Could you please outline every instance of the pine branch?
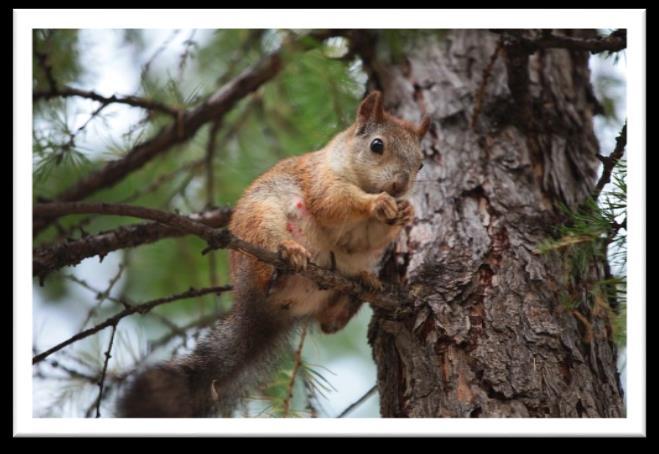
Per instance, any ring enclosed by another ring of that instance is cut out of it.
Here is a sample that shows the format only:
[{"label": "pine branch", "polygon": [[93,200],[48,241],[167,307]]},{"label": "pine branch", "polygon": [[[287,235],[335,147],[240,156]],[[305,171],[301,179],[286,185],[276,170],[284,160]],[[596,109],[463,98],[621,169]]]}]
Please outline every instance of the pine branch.
[{"label": "pine branch", "polygon": [[105,353],[105,358],[100,378],[98,383],[99,389],[99,393],[96,402],[96,418],[100,418],[100,406],[102,399],[107,369],[111,356],[111,352],[116,331],[118,322],[112,325],[112,331],[111,333],[107,351]]},{"label": "pine branch", "polygon": [[[194,234],[205,240],[209,245],[202,253],[207,253],[214,249],[225,248],[236,250],[251,255],[285,273],[293,272],[288,263],[281,259],[278,254],[247,242],[235,236],[226,228],[217,229],[183,216],[154,209],[129,205],[81,202],[56,202],[35,205],[33,211],[34,216],[58,217],[69,214],[81,214],[90,213],[137,217],[156,221],[174,228],[184,233]],[[350,294],[369,302],[373,307],[391,312],[396,316],[403,316],[406,312],[404,306],[412,304],[413,300],[412,296],[402,289],[385,284],[385,290],[377,293],[363,286],[361,282],[344,277],[330,270],[309,262],[307,269],[298,273],[313,281],[322,289],[331,288],[342,293]]]},{"label": "pine branch", "polygon": [[[60,242],[53,245],[37,248],[33,251],[33,275],[43,280],[50,272],[63,267],[77,264],[84,259],[98,255],[102,258],[112,251],[149,244],[162,239],[182,236],[188,233],[179,229],[157,222],[152,223],[143,223],[120,227],[116,229],[93,235],[88,235],[77,240]],[[210,227],[217,228],[227,226],[232,209],[226,208],[219,208],[202,212],[189,216],[190,220],[202,223]]]}]

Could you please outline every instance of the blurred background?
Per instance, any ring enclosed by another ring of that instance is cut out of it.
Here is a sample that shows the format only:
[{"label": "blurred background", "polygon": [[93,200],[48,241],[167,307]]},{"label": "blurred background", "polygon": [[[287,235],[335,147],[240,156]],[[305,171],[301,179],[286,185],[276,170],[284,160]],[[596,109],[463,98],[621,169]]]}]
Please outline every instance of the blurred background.
[{"label": "blurred background", "polygon": [[[344,38],[332,38],[290,55],[281,73],[243,100],[219,123],[206,125],[191,139],[141,168],[113,187],[93,195],[90,200],[129,203],[185,213],[199,212],[212,207],[232,206],[250,182],[282,158],[316,150],[352,121],[357,104],[365,92],[366,77],[357,58],[350,55]],[[279,48],[289,32],[273,30],[35,30],[34,35],[34,90],[48,90],[50,71],[59,84],[93,91],[103,96],[134,95],[158,101],[178,109],[194,106],[269,52]],[[190,237],[165,240],[85,260],[75,267],[67,267],[49,275],[42,284],[35,278],[33,288],[33,345],[36,354],[111,316],[121,309],[121,300],[139,303],[189,289],[228,284],[227,253],[221,250],[202,257],[203,241]],[[376,383],[375,368],[366,336],[371,309],[364,307],[344,331],[326,336],[312,326],[297,333],[277,375],[237,414],[244,416],[301,416],[336,417],[366,394],[366,398],[347,415],[351,417],[379,417],[377,392],[368,393]],[[35,200],[51,198],[87,173],[120,156],[170,122],[170,117],[114,102],[100,109],[97,101],[74,97],[35,102],[33,126],[33,186]],[[101,415],[112,417],[114,400],[128,374],[137,366],[171,357],[189,350],[207,321],[229,309],[232,297],[230,293],[163,304],[147,315],[126,317],[119,323],[107,371]],[[33,416],[38,417],[92,417],[98,393],[97,376],[103,367],[110,334],[109,328],[61,350],[34,368]],[[606,114],[595,117],[596,130],[604,156],[611,151],[625,118],[625,53],[591,56],[592,83]],[[35,247],[66,238],[76,238],[136,221],[124,217],[69,215],[35,238]],[[406,31],[384,31],[392,48],[406,45]],[[624,387],[624,337],[620,337],[620,367]],[[303,335],[302,362],[296,365],[295,352]],[[212,163],[212,185],[208,185],[207,159]]]}]

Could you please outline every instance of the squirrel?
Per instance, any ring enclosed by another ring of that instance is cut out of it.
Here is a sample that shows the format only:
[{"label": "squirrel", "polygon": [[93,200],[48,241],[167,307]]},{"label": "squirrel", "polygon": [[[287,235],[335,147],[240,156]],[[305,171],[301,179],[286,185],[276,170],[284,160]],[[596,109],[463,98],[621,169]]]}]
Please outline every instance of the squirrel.
[{"label": "squirrel", "polygon": [[[426,115],[418,126],[384,112],[381,92],[374,91],[360,103],[354,123],[336,136],[322,149],[280,161],[251,184],[237,203],[231,217],[229,229],[236,237],[275,252],[295,271],[305,270],[309,262],[334,270],[347,277],[357,278],[371,291],[381,290],[382,286],[374,272],[387,247],[414,218],[414,210],[407,198],[422,164],[421,140],[429,129],[430,120]],[[121,417],[207,417],[215,415],[229,416],[240,399],[267,379],[296,324],[301,320],[316,319],[324,333],[333,333],[343,328],[363,303],[331,289],[321,289],[312,281],[296,273],[280,274],[272,266],[246,254],[230,251],[231,278],[234,286],[234,306],[227,316],[219,320],[188,356],[154,366],[139,374],[119,400],[118,409]]]}]

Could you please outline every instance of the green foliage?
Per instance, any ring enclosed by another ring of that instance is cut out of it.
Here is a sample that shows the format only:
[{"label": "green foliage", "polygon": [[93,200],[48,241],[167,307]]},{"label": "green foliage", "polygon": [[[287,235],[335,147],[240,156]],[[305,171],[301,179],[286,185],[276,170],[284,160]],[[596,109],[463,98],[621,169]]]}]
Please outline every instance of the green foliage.
[{"label": "green foliage", "polygon": [[72,126],[72,118],[74,114],[69,103],[65,101],[61,103],[47,103],[43,105],[39,115],[35,117],[33,133],[33,160],[34,168],[33,173],[35,194],[47,195],[58,189],[59,183],[63,180],[67,182],[72,178],[89,169],[90,162],[81,148],[77,146],[74,139],[75,131]]},{"label": "green foliage", "polygon": [[[560,294],[560,302],[565,308],[576,309],[585,303],[592,309],[598,306],[610,312],[614,333],[614,338],[619,345],[625,344],[626,309],[626,204],[626,159],[621,159],[616,164],[613,171],[611,184],[602,193],[598,201],[589,198],[579,209],[573,210],[561,205],[561,210],[568,221],[556,228],[554,238],[545,240],[537,246],[540,253],[560,253],[565,262],[565,274],[562,279],[567,288]],[[598,279],[592,279],[597,267],[602,263],[606,264],[605,275]],[[589,296],[586,302],[581,296],[581,290],[585,290]]]}]

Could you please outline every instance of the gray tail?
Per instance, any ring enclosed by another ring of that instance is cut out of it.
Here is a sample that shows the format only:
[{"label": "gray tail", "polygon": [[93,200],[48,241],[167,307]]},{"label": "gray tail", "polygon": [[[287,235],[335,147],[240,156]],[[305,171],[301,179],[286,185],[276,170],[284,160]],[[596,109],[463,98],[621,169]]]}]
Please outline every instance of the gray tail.
[{"label": "gray tail", "polygon": [[138,375],[118,402],[119,417],[169,417],[176,418],[230,416],[236,405],[253,388],[267,380],[291,332],[293,321],[284,314],[275,314],[262,299],[258,298],[247,303],[242,301],[238,302],[231,313],[217,322],[208,334],[202,338],[192,353],[184,357],[151,367]]}]

